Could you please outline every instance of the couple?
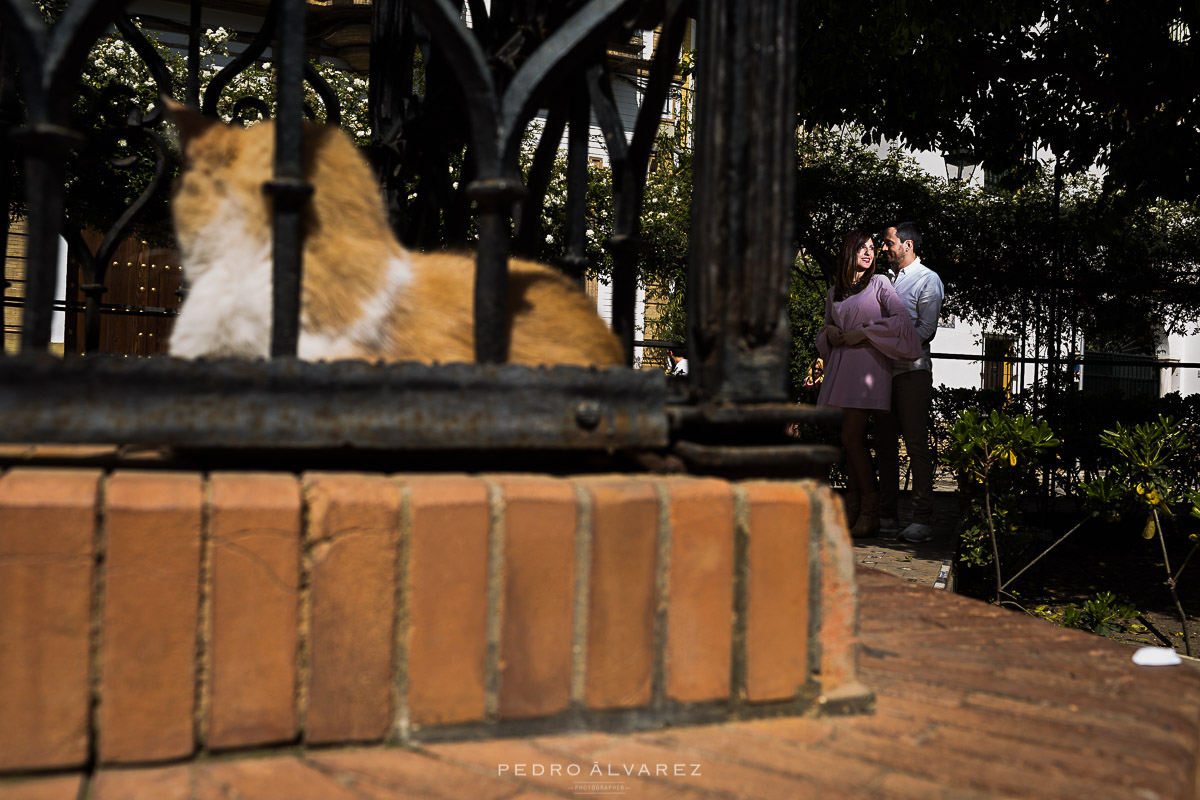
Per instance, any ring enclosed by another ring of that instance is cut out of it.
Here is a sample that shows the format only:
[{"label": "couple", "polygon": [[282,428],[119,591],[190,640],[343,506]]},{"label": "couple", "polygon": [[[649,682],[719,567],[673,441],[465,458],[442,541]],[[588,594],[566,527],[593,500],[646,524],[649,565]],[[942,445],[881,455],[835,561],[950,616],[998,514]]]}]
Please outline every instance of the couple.
[{"label": "couple", "polygon": [[[897,504],[899,477],[898,436],[903,434],[911,465],[913,522],[899,534],[910,543],[932,538],[932,458],[928,437],[928,419],[933,389],[929,343],[936,333],[944,289],[937,274],[923,265],[916,253],[922,238],[912,222],[901,222],[886,229],[880,244],[896,274],[895,285],[884,275],[875,273],[875,246],[871,234],[853,230],[842,242],[835,283],[827,295],[824,327],[817,338],[817,347],[826,365],[818,405],[841,407],[845,412],[841,434],[848,478],[847,513],[852,536],[862,537],[898,531]],[[867,419],[874,413],[880,484],[878,491],[866,439]]]}]

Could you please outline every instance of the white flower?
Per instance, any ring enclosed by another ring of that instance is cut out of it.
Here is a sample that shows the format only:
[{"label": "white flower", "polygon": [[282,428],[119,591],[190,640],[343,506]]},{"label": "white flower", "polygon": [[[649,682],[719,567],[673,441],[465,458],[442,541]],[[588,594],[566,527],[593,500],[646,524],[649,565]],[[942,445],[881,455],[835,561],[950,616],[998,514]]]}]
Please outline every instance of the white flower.
[{"label": "white flower", "polygon": [[549,243],[553,243],[554,239],[554,238],[551,234],[547,234],[545,238],[546,243],[551,244]]}]

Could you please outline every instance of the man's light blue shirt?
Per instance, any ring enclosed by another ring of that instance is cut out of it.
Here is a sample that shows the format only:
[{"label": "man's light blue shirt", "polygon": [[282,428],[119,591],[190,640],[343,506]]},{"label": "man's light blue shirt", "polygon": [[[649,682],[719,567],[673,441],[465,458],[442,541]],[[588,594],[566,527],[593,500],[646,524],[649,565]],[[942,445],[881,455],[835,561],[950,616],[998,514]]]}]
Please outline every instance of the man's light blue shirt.
[{"label": "man's light blue shirt", "polygon": [[916,370],[932,370],[930,343],[936,334],[944,292],[943,283],[935,272],[923,265],[917,257],[913,262],[901,270],[895,279],[894,286],[899,297],[904,304],[917,330],[923,353],[921,359],[911,362],[895,361],[893,374]]}]

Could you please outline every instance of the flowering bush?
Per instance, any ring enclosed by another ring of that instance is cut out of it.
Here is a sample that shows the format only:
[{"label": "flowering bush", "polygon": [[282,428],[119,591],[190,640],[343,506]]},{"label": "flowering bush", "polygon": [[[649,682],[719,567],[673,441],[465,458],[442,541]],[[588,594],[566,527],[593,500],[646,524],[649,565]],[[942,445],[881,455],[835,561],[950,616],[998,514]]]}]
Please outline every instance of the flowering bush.
[{"label": "flowering bush", "polygon": [[960,559],[970,564],[981,565],[994,564],[996,576],[996,599],[999,603],[1002,588],[1001,563],[1003,556],[1015,554],[1028,542],[1029,532],[1023,522],[1019,507],[1019,497],[1036,484],[1037,455],[1060,445],[1046,421],[1036,422],[1029,416],[1013,416],[993,409],[986,418],[974,409],[962,412],[951,433],[952,442],[945,459],[955,471],[961,495],[967,508],[961,533]]},{"label": "flowering bush", "polygon": [[[1089,507],[1113,521],[1119,521],[1123,514],[1132,516],[1142,527],[1142,537],[1148,540],[1158,538],[1162,551],[1167,587],[1180,617],[1187,655],[1192,655],[1188,621],[1177,591],[1177,583],[1184,569],[1200,546],[1200,537],[1193,533],[1189,538],[1195,543],[1176,571],[1172,569],[1163,524],[1173,516],[1172,505],[1190,502],[1192,515],[1200,518],[1200,493],[1189,487],[1173,468],[1180,455],[1190,448],[1186,431],[1171,417],[1160,414],[1156,421],[1128,427],[1119,423],[1101,436],[1102,445],[1113,452],[1114,460],[1107,474],[1083,485]],[[1194,484],[1198,477],[1193,473],[1185,479]]]},{"label": "flowering bush", "polygon": [[1111,452],[1114,458],[1106,474],[1081,486],[1087,498],[1087,506],[1101,512],[1111,521],[1117,521],[1125,514],[1145,515],[1144,537],[1149,539],[1155,536],[1154,511],[1170,515],[1174,505],[1184,500],[1188,488],[1173,469],[1173,463],[1189,446],[1186,432],[1172,417],[1160,415],[1155,421],[1128,427],[1121,423],[1100,435],[1102,446]]}]

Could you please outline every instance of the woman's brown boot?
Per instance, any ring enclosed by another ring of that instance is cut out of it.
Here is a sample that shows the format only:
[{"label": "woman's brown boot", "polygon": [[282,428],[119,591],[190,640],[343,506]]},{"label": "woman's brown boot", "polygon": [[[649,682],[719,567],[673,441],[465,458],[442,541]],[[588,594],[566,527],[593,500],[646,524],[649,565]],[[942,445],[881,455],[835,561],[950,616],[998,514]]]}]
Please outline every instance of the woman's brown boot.
[{"label": "woman's brown boot", "polygon": [[856,489],[848,489],[844,497],[845,517],[848,528],[853,528],[860,514],[862,494]]},{"label": "woman's brown boot", "polygon": [[860,512],[856,521],[850,531],[852,537],[857,538],[872,537],[878,535],[880,526],[878,513],[879,495],[877,491],[863,492]]}]

